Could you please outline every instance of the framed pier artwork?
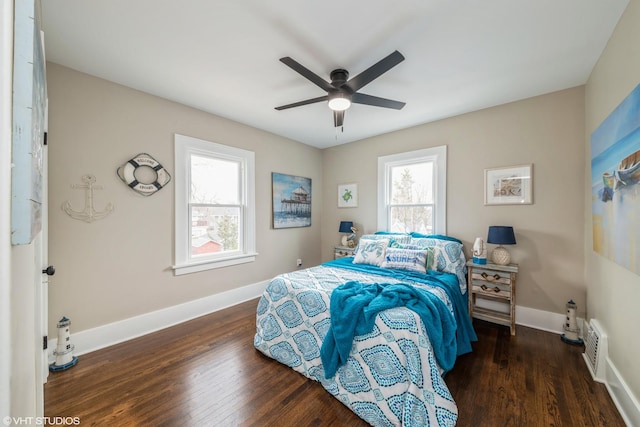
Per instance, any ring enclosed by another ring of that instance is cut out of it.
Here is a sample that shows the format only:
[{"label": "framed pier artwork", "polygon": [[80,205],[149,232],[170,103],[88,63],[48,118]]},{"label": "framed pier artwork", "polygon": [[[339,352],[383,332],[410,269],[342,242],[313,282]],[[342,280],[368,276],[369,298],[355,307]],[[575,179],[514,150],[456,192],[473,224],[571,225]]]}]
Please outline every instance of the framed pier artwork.
[{"label": "framed pier artwork", "polygon": [[274,172],[272,175],[272,217],[274,229],[300,227],[306,227],[311,226],[312,181],[310,178],[288,175]]}]

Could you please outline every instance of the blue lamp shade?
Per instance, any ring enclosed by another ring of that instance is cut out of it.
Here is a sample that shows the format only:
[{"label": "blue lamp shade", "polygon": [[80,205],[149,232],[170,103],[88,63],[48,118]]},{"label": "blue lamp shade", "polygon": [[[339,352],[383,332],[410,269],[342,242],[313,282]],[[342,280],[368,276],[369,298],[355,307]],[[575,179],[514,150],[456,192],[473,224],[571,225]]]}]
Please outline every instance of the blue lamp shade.
[{"label": "blue lamp shade", "polygon": [[353,222],[349,221],[342,221],[340,222],[339,231],[341,233],[350,233],[352,232],[351,228],[353,227]]},{"label": "blue lamp shade", "polygon": [[514,233],[513,227],[509,226],[490,226],[488,233],[487,243],[501,245],[507,245],[516,244],[516,241]]}]

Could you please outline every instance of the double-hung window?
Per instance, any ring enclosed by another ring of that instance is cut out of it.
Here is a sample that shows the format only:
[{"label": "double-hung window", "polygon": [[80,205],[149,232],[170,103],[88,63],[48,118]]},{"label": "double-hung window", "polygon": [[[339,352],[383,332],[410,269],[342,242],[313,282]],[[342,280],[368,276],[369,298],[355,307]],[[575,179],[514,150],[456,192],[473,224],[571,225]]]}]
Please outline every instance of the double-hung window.
[{"label": "double-hung window", "polygon": [[254,152],[176,134],[175,139],[175,264],[174,269],[176,275],[255,261],[255,205]]},{"label": "double-hung window", "polygon": [[425,149],[386,156],[378,157],[378,229],[399,233],[416,232],[427,234],[446,234],[446,146]]}]

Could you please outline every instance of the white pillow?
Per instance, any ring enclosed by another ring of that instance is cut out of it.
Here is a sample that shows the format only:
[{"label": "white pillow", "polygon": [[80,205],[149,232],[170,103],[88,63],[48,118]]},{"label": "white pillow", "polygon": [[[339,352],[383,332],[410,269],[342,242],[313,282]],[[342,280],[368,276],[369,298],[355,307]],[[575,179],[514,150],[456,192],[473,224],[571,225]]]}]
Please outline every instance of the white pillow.
[{"label": "white pillow", "polygon": [[355,256],[353,262],[355,264],[366,264],[379,266],[384,262],[386,250],[389,244],[389,239],[371,239],[361,238],[355,251]]}]

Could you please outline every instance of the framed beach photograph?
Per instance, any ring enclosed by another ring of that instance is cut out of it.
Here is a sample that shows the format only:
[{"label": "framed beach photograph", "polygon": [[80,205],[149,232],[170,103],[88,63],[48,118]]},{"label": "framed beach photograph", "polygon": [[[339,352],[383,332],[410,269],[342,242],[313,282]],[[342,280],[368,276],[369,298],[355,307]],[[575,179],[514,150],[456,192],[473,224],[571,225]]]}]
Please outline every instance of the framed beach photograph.
[{"label": "framed beach photograph", "polygon": [[275,229],[311,226],[312,179],[308,178],[278,173],[273,172],[272,175],[272,186],[273,228]]},{"label": "framed beach photograph", "polygon": [[532,164],[515,166],[485,169],[484,179],[485,185],[485,192],[484,205],[528,204],[532,204],[533,200],[532,196],[533,192],[533,175]]},{"label": "framed beach photograph", "polygon": [[338,185],[338,208],[346,208],[357,207],[358,203],[358,195],[357,184],[353,183],[354,184],[344,184]]}]

